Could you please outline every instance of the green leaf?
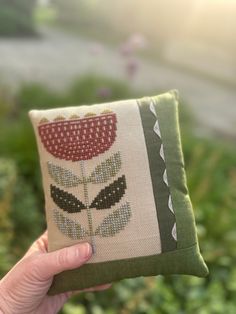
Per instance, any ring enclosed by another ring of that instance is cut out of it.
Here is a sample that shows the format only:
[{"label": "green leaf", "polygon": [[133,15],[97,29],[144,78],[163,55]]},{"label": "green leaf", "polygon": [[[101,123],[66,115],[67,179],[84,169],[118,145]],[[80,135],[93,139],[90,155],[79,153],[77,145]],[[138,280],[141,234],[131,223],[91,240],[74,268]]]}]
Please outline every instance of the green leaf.
[{"label": "green leaf", "polygon": [[82,239],[89,235],[88,231],[85,229],[78,223],[73,220],[66,217],[56,209],[54,209],[53,212],[53,218],[59,230],[66,236],[74,240],[81,239]]},{"label": "green leaf", "polygon": [[96,184],[97,183],[104,183],[106,182],[117,174],[121,168],[121,157],[120,152],[118,152],[116,153],[97,166],[91,174],[88,180],[88,181]]},{"label": "green leaf", "polygon": [[131,210],[129,202],[127,202],[119,208],[115,210],[105,218],[98,228],[96,229],[95,234],[95,235],[99,235],[102,237],[108,237],[116,235],[118,233],[125,228],[125,227],[130,220],[131,216]]},{"label": "green leaf", "polygon": [[123,177],[120,177],[112,183],[100,191],[93,201],[90,206],[90,208],[102,209],[109,208],[120,201],[121,198],[124,194],[127,187],[126,184],[125,175],[121,176]]},{"label": "green leaf", "polygon": [[51,177],[58,185],[68,188],[77,186],[83,182],[80,178],[71,172],[71,171],[64,168],[60,166],[55,165],[51,162],[47,162],[48,171]]},{"label": "green leaf", "polygon": [[51,185],[50,186],[51,196],[56,205],[63,210],[69,213],[74,213],[79,212],[83,209],[86,209],[86,206],[78,199],[72,194],[62,190],[55,186]]}]

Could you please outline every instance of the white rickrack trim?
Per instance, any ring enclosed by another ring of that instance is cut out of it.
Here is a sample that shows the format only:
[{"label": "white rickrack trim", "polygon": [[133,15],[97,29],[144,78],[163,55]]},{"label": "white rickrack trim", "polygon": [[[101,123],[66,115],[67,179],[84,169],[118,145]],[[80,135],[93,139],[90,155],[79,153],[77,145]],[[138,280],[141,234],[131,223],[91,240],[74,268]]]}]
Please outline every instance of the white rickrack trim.
[{"label": "white rickrack trim", "polygon": [[163,175],[163,180],[168,187],[169,187],[167,175],[167,172],[165,168]]},{"label": "white rickrack trim", "polygon": [[164,153],[163,144],[161,144],[160,151],[160,155],[163,160],[166,159],[164,157]]},{"label": "white rickrack trim", "polygon": [[160,129],[158,121],[156,121],[154,127],[154,131],[161,139]]},{"label": "white rickrack trim", "polygon": [[[153,128],[154,131],[160,138],[162,140],[160,127],[159,124],[157,117],[157,114],[154,105],[153,99],[151,99],[150,102],[150,107],[149,105],[150,110],[154,115],[156,118],[157,119]],[[170,211],[174,214],[174,210],[173,205],[171,194],[169,196],[168,203],[168,207]],[[165,184],[169,187],[167,171],[166,168],[163,174],[163,180]],[[176,242],[177,240],[177,234],[176,227],[176,223],[175,223],[172,229],[172,237],[173,237]],[[164,149],[163,144],[161,144],[160,151],[160,155],[166,165],[165,158]]]},{"label": "white rickrack trim", "polygon": [[174,215],[174,212],[172,200],[171,195],[169,195],[168,206],[169,208],[172,212]]},{"label": "white rickrack trim", "polygon": [[176,227],[176,223],[174,223],[174,225],[172,229],[172,236],[175,240],[176,242],[177,240],[177,236]]}]

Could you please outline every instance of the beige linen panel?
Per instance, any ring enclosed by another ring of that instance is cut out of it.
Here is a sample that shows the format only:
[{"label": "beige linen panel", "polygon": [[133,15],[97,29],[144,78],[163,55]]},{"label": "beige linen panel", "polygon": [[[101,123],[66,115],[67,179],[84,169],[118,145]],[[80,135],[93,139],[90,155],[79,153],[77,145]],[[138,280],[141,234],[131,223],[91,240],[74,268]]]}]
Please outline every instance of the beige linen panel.
[{"label": "beige linen panel", "polygon": [[46,162],[50,161],[55,165],[68,169],[77,175],[81,177],[81,173],[80,162],[66,161],[55,157],[46,151],[42,143],[38,133],[38,129],[39,121],[43,118],[47,118],[50,122],[59,115],[68,118],[72,115],[77,114],[82,118],[87,112],[92,112],[98,115],[105,109],[109,109],[116,113],[117,121],[117,128],[115,141],[111,147],[105,152],[84,162],[86,175],[89,176],[96,166],[110,157],[115,153],[120,152],[121,156],[121,168],[117,175],[105,183],[94,184],[88,183],[89,204],[95,198],[99,191],[124,174],[126,178],[127,189],[121,200],[110,208],[98,210],[93,207],[92,211],[93,230],[110,214],[116,209],[127,202],[130,202],[131,212],[131,218],[123,230],[113,236],[103,238],[99,236],[94,236],[95,252],[93,256],[88,262],[91,263],[145,256],[161,253],[161,247],[159,229],[154,198],[147,153],[140,114],[136,100],[129,100],[109,103],[105,103],[101,105],[70,107],[42,111],[32,110],[30,116],[34,126],[39,151],[45,197],[46,216],[48,225],[49,247],[50,251],[75,244],[86,240],[91,241],[90,237],[80,240],[73,240],[62,234],[53,220],[53,209],[58,209],[64,216],[77,221],[88,231],[88,221],[86,209],[76,213],[70,214],[59,209],[53,201],[50,195],[50,184],[57,186],[61,189],[76,196],[79,200],[85,203],[83,186],[81,184],[77,187],[65,188],[57,185],[49,175]]}]

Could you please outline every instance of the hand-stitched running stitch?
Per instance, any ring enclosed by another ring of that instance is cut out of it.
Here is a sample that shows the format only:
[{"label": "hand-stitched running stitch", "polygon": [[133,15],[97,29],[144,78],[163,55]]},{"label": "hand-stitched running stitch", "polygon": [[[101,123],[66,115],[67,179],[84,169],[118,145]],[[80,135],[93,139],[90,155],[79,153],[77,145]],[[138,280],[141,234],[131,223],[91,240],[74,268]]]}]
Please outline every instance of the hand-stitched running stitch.
[{"label": "hand-stitched running stitch", "polygon": [[[120,202],[127,188],[126,179],[124,174],[116,179],[111,183],[103,188],[91,202],[89,196],[89,184],[103,184],[107,182],[117,175],[121,169],[122,165],[121,154],[119,151],[109,157],[96,166],[89,176],[85,172],[85,162],[101,154],[110,149],[116,138],[117,122],[116,114],[108,110],[104,110],[99,116],[89,112],[82,118],[74,115],[67,119],[61,116],[57,117],[51,122],[46,119],[41,119],[38,129],[41,140],[45,149],[55,157],[61,159],[72,162],[78,162],[81,170],[81,178],[71,171],[53,163],[48,161],[47,166],[49,175],[57,185],[67,189],[82,185],[84,196],[84,203],[75,195],[52,184],[50,186],[50,194],[52,199],[59,209],[53,209],[53,218],[59,230],[66,236],[72,239],[82,239],[87,236],[91,236],[91,241],[94,249],[94,236],[108,237],[113,236],[123,230],[130,220],[132,215],[130,203],[126,202],[118,208],[114,209],[109,215],[105,217],[99,226],[94,230],[92,215],[92,210],[109,209]],[[68,214],[78,213],[85,209],[87,212],[89,231],[82,226],[76,220],[64,215],[64,212]]]}]

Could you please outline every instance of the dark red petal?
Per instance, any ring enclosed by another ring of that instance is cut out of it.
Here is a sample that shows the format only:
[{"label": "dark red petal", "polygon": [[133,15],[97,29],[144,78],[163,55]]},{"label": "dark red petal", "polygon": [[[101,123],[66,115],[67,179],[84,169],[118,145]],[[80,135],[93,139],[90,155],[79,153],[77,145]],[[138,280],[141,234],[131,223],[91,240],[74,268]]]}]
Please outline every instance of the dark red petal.
[{"label": "dark red petal", "polygon": [[46,150],[55,157],[57,158],[74,161],[84,160],[88,160],[108,150],[114,142],[116,137],[116,124],[117,122],[115,113],[111,113],[98,116],[85,118],[81,119],[52,122],[43,124],[38,127],[41,140]]}]

